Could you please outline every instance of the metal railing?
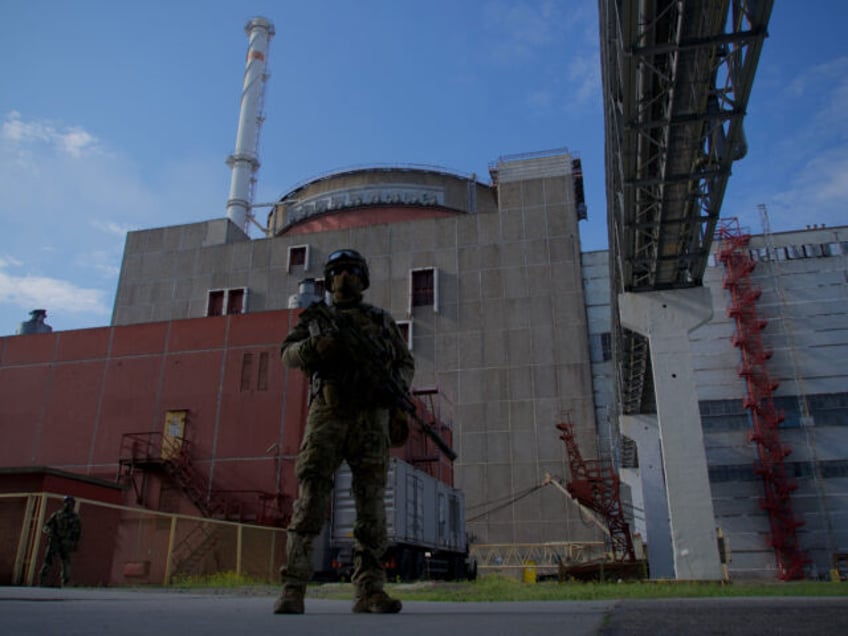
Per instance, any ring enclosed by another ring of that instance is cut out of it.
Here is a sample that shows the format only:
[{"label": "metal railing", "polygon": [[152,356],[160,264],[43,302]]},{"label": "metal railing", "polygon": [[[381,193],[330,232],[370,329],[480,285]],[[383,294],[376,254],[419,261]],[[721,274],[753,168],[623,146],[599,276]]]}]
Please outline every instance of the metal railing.
[{"label": "metal railing", "polygon": [[[272,583],[279,581],[277,568],[283,559],[286,536],[285,529],[154,511],[76,497],[82,526],[82,535],[78,551],[72,554],[72,584],[85,586],[170,585],[178,575],[205,576],[228,572],[254,580]],[[63,495],[44,492],[0,493],[0,515],[6,528],[17,528],[18,532],[0,545],[0,563],[12,564],[11,568],[0,566],[0,585],[37,585],[46,547],[41,530],[50,514],[62,506]],[[192,535],[203,538],[186,542]],[[58,569],[50,574],[56,581]]]}]

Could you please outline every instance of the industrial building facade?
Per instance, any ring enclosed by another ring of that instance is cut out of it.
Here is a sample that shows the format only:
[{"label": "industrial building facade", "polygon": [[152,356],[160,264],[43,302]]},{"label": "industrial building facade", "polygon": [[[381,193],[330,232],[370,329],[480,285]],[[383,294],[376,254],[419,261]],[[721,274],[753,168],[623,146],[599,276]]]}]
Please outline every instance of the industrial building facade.
[{"label": "industrial building facade", "polygon": [[376,168],[337,173],[306,183],[282,197],[269,216],[268,237],[251,240],[227,219],[129,233],[113,316],[114,326],[212,315],[277,310],[304,303],[297,294],[317,283],[320,296],[323,261],[335,248],[352,247],[368,259],[371,284],[365,300],[389,310],[406,333],[416,362],[415,387],[437,389],[440,418],[453,427],[453,442],[459,456],[454,465],[455,484],[466,493],[469,532],[475,542],[518,544],[597,538],[566,498],[552,487],[513,502],[515,494],[537,489],[548,475],[566,476],[565,456],[555,425],[566,415],[579,424],[579,440],[588,456],[595,455],[594,411],[577,218],[584,213],[579,162],[567,153],[553,152],[501,160],[492,167],[492,185],[481,183],[474,177],[417,168]]},{"label": "industrial building facade", "polygon": [[[729,572],[734,577],[777,578],[780,555],[774,546],[783,544],[809,578],[825,578],[841,567],[843,574],[848,547],[848,373],[843,362],[848,354],[848,319],[845,309],[848,298],[848,227],[813,227],[801,231],[754,234],[728,219],[715,241],[704,282],[712,298],[713,318],[691,333],[690,340],[716,525],[721,531]],[[612,368],[608,346],[610,310],[608,252],[584,252],[583,258],[600,450],[613,456],[631,493],[634,528],[651,543],[639,478],[639,459],[631,439],[618,438],[610,391]],[[778,449],[765,455],[761,448],[770,441],[756,428],[751,409],[765,411],[770,402],[774,416],[771,444]],[[752,387],[752,345],[754,339],[761,341],[761,376],[769,380]],[[738,324],[739,303],[754,320],[754,335]],[[733,292],[741,278],[749,278],[748,295],[743,298]],[[777,493],[768,493],[763,481],[765,475],[777,476]],[[728,269],[731,252],[742,257]]]},{"label": "industrial building facade", "polygon": [[[646,519],[636,444],[619,434],[614,394],[608,251],[581,253],[578,223],[584,214],[578,161],[563,152],[504,158],[492,166],[492,183],[428,168],[398,167],[346,171],[309,181],[283,196],[269,215],[267,236],[253,240],[227,218],[128,233],[111,328],[2,338],[3,424],[21,444],[7,446],[4,467],[42,466],[104,478],[119,470],[120,436],[137,430],[164,435],[167,416],[200,399],[201,407],[186,415],[197,441],[196,463],[213,486],[274,493],[284,513],[295,493],[291,467],[305,415],[306,379],[281,367],[277,348],[301,306],[323,296],[323,261],[330,252],[343,246],[358,249],[368,258],[371,283],[365,299],[390,311],[405,333],[417,365],[414,387],[428,394],[442,432],[459,455],[452,465],[419,435],[403,457],[465,491],[467,527],[472,545],[522,546],[599,540],[600,535],[558,489],[541,487],[548,477],[567,479],[566,453],[555,424],[572,421],[584,458],[610,458],[620,469],[631,527],[651,546],[652,534]],[[721,530],[730,576],[775,578],[779,565],[774,544],[794,545],[807,577],[824,577],[848,550],[848,375],[843,369],[848,339],[846,312],[848,229],[842,227],[750,236],[741,231],[717,238],[704,282],[712,297],[713,317],[690,336],[716,526]],[[752,336],[740,320],[738,281],[743,280],[760,343],[759,384],[751,382]],[[147,494],[156,509],[170,497],[164,481]],[[757,430],[755,418],[769,406],[774,415],[771,429]],[[13,399],[28,387],[47,393],[28,402]],[[11,429],[13,421],[36,421],[33,429]],[[73,390],[49,397],[62,380]],[[87,396],[89,410],[73,408]],[[763,455],[767,443],[781,452]],[[57,441],[76,436],[73,446]]]}]

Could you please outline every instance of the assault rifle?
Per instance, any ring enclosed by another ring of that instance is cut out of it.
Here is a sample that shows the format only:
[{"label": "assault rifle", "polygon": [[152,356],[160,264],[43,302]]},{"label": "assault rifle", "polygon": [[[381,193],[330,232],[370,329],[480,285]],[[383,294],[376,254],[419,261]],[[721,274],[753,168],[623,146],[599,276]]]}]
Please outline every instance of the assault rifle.
[{"label": "assault rifle", "polygon": [[[391,349],[387,339],[375,338],[355,327],[347,316],[332,311],[326,303],[320,301],[311,304],[300,316],[300,320],[307,324],[310,336],[331,335],[344,350],[345,357],[356,369],[357,374],[369,378],[369,384],[376,387],[380,400],[390,408],[396,408],[406,413],[452,462],[458,455],[433,427],[418,415],[418,410],[410,395],[408,390],[392,371],[386,363],[393,358]],[[340,370],[339,374],[344,382],[345,372]]]}]

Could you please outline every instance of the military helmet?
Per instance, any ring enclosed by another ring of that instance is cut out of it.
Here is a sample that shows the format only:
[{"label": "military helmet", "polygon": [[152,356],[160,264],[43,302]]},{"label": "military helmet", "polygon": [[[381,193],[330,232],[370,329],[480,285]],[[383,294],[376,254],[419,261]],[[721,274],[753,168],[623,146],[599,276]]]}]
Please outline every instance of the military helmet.
[{"label": "military helmet", "polygon": [[325,287],[328,291],[332,292],[332,277],[345,267],[347,267],[349,272],[354,273],[359,276],[363,286],[363,290],[367,289],[370,284],[369,273],[367,263],[364,257],[358,251],[351,249],[341,249],[333,252],[328,256],[324,267]]},{"label": "military helmet", "polygon": [[75,503],[75,499],[74,497],[70,495],[66,495],[64,498],[64,503],[68,504],[69,503],[73,504]]}]

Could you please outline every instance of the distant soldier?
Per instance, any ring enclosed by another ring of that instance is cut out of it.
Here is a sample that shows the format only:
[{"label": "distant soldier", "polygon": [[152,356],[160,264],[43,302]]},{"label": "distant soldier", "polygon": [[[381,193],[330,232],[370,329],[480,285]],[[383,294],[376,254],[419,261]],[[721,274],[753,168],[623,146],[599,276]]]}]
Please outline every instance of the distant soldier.
[{"label": "distant soldier", "polygon": [[393,407],[395,401],[387,387],[392,385],[407,395],[414,371],[414,361],[396,324],[388,312],[362,302],[362,292],[369,287],[369,272],[365,259],[355,250],[345,249],[330,253],[324,268],[325,286],[332,295],[332,306],[317,304],[306,310],[281,347],[284,364],[301,369],[311,376],[311,400],[305,434],[295,465],[300,491],[288,529],[287,563],[281,570],[284,589],[273,610],[280,614],[303,614],[306,585],[313,575],[312,556],[314,538],[321,532],[333,485],[333,475],[344,460],[350,465],[357,517],[354,529],[355,547],[353,581],[355,588],[354,613],[399,613],[402,603],[383,592],[386,579],[382,559],[388,543],[384,498],[387,479],[390,445],[402,443],[408,431]]},{"label": "distant soldier", "polygon": [[46,585],[49,573],[57,557],[61,559],[61,579],[62,585],[68,585],[70,581],[71,567],[70,559],[72,553],[77,550],[81,534],[81,524],[79,515],[74,509],[76,500],[71,496],[65,496],[63,507],[51,515],[43,529],[43,533],[47,535],[48,546],[40,576],[40,582],[42,586]]}]

